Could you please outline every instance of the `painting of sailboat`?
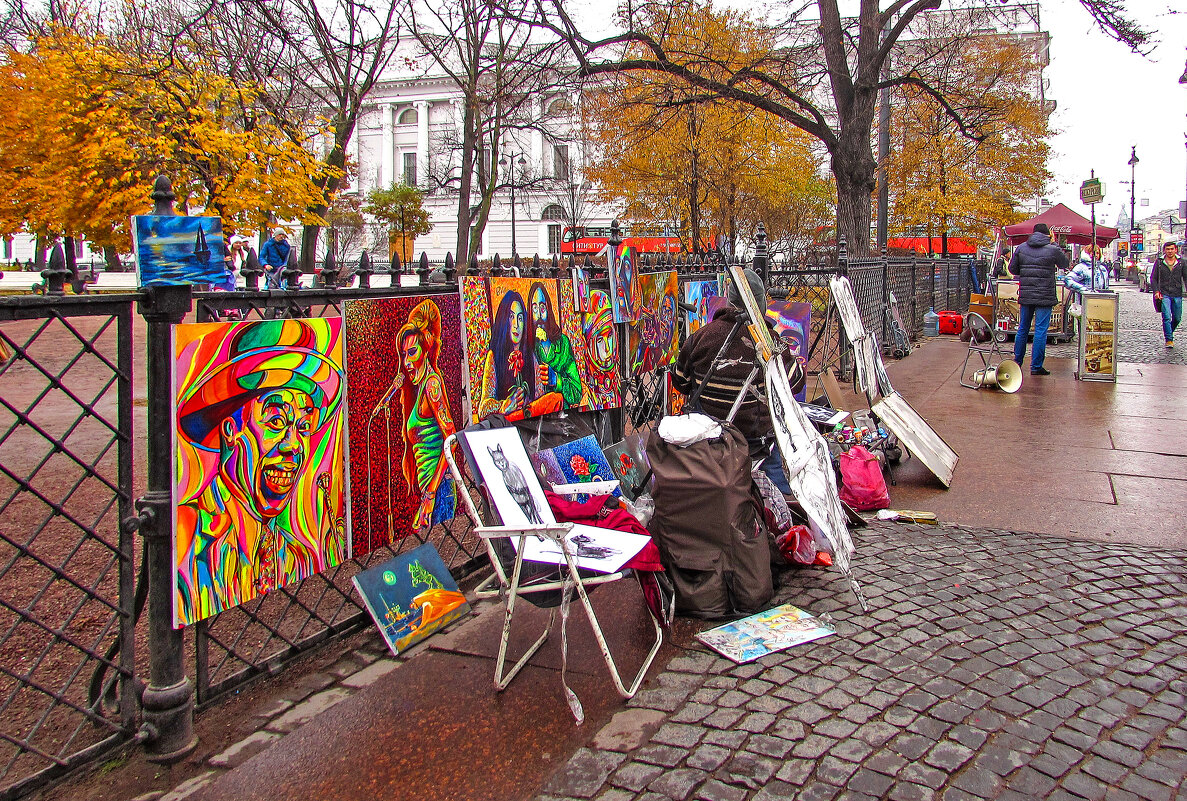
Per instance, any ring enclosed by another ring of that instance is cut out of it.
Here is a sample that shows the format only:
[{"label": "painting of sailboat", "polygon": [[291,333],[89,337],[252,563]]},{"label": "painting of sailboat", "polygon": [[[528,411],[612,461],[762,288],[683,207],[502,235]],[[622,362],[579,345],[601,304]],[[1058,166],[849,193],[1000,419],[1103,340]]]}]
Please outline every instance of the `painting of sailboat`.
[{"label": "painting of sailboat", "polygon": [[172,216],[138,215],[131,217],[139,286],[190,284],[219,284],[225,279],[224,256],[224,243],[220,216]]}]

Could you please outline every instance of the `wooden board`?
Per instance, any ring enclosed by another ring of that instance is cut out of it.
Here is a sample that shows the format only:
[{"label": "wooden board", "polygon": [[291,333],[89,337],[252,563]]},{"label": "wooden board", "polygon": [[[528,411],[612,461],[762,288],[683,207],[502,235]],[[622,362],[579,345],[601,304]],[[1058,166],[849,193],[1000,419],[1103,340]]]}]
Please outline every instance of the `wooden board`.
[{"label": "wooden board", "polygon": [[871,410],[889,431],[895,435],[907,450],[929,469],[945,486],[949,488],[959,457],[911,406],[896,392],[883,398],[873,405]]}]

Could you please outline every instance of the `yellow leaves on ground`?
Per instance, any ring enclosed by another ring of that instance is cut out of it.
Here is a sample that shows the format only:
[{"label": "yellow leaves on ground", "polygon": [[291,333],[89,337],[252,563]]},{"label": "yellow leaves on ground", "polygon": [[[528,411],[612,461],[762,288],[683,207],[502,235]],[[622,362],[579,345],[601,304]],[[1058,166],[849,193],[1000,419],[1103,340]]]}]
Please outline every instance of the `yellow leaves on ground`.
[{"label": "yellow leaves on ground", "polygon": [[256,91],[206,69],[201,59],[182,50],[170,60],[133,59],[110,40],[58,30],[34,42],[28,53],[10,51],[0,65],[0,99],[8,113],[0,119],[0,233],[83,235],[96,246],[112,245],[124,251],[130,246],[129,217],[150,211],[149,189],[158,172],[171,176],[180,206],[222,215],[231,226],[263,227],[270,212],[279,218],[308,218],[307,208],[325,200],[316,183],[328,170],[301,141],[295,140],[269,121],[254,119]]}]

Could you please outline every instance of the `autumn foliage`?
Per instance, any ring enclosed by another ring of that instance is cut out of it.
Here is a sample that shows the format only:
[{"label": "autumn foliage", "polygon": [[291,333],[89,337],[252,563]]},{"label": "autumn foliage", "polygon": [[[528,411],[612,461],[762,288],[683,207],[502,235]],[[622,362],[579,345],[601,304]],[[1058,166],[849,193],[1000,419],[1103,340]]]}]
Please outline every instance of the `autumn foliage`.
[{"label": "autumn foliage", "polygon": [[0,97],[7,112],[0,120],[0,233],[83,236],[96,246],[129,247],[129,216],[149,212],[152,181],[159,172],[171,176],[180,207],[223,216],[227,224],[250,228],[266,227],[270,212],[280,219],[304,219],[324,196],[314,182],[327,171],[304,140],[296,140],[266,119],[256,119],[257,88],[237,83],[209,68],[199,52],[179,46],[165,59],[130,58],[115,42],[62,29],[34,41],[27,52],[9,51],[0,65]]}]

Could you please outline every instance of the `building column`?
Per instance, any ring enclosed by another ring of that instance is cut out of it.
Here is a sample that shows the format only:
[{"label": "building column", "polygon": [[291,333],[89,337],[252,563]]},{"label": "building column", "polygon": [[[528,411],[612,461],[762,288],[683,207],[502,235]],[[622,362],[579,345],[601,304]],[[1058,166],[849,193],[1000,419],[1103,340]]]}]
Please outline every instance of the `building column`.
[{"label": "building column", "polygon": [[430,103],[426,99],[413,103],[417,113],[418,126],[417,131],[416,158],[417,166],[417,187],[428,186],[426,181],[429,155],[429,113]]},{"label": "building column", "polygon": [[381,103],[379,107],[381,130],[382,134],[379,182],[379,189],[388,189],[395,181],[394,157],[393,103]]}]

